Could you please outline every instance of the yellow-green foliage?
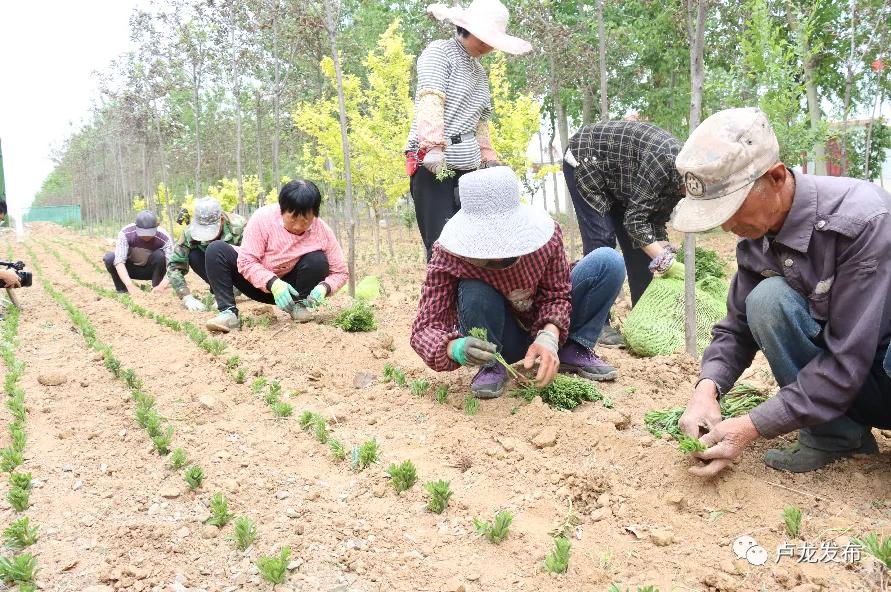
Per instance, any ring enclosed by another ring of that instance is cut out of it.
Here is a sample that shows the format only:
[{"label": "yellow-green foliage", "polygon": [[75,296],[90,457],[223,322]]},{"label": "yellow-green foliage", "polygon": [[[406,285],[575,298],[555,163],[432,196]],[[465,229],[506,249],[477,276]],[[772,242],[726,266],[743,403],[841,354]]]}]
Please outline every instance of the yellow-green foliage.
[{"label": "yellow-green foliage", "polygon": [[[407,73],[411,71],[413,56],[406,53],[397,20],[389,26],[365,60],[369,78],[364,82],[354,75],[343,75],[345,103],[349,125],[352,177],[360,198],[376,210],[391,206],[408,191],[408,179],[405,174],[401,149],[409,130],[413,108]],[[333,60],[325,57],[320,64],[329,84],[329,97],[324,100],[298,104],[293,114],[294,123],[313,140],[304,144],[303,157],[305,175],[324,183],[336,191],[344,189],[343,158]]]},{"label": "yellow-green foliage", "polygon": [[[238,187],[236,178],[222,178],[208,188],[206,193],[219,201],[224,211],[229,212],[234,211],[238,203]],[[258,196],[264,191],[257,176],[255,175],[246,175],[243,179],[244,200],[246,204],[256,205],[258,200]],[[186,206],[193,215],[194,202],[192,203],[190,208]]]},{"label": "yellow-green foliage", "polygon": [[531,94],[519,95],[511,91],[507,76],[506,57],[500,52],[496,52],[488,67],[492,92],[493,114],[491,129],[492,143],[500,161],[512,168],[520,178],[524,178],[531,165],[527,155],[528,144],[532,136],[539,128],[540,111],[538,103]]}]

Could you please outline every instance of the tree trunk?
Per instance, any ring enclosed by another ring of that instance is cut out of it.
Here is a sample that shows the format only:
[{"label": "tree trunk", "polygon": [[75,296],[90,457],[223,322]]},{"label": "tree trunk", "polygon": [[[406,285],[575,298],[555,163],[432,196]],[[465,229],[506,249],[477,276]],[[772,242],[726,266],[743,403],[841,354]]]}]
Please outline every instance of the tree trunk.
[{"label": "tree trunk", "polygon": [[582,92],[582,124],[588,124],[593,123],[594,99],[591,89],[587,86],[583,86],[581,90]]},{"label": "tree trunk", "polygon": [[[262,167],[261,144],[261,102],[260,92],[255,90],[256,106],[256,155],[257,175],[261,191],[265,190],[264,176]],[[258,196],[258,206],[262,206],[263,198]]]},{"label": "tree trunk", "polygon": [[388,247],[389,257],[391,261],[395,258],[395,253],[391,226],[392,228],[393,219],[392,212],[388,210],[385,213],[384,217],[386,232],[386,238]]},{"label": "tree trunk", "polygon": [[272,22],[273,32],[273,76],[274,74],[272,99],[273,105],[273,115],[274,127],[272,141],[272,164],[273,174],[272,185],[273,189],[277,189],[281,183],[279,152],[280,150],[280,113],[281,81],[280,63],[278,53],[278,17],[279,5],[277,0],[275,1],[275,11]]},{"label": "tree trunk", "polygon": [[[703,59],[704,49],[704,39],[707,11],[707,0],[696,0],[696,12],[694,20],[691,6],[694,0],[687,0],[688,12],[688,30],[690,34],[691,96],[689,123],[691,132],[700,124],[704,69]],[[685,340],[687,353],[694,358],[698,357],[696,322],[695,261],[695,233],[686,233],[684,242],[685,266]]]},{"label": "tree trunk", "polygon": [[850,1],[851,19],[850,36],[849,43],[850,45],[848,59],[846,65],[846,71],[843,106],[842,136],[841,149],[841,174],[846,177],[848,169],[848,156],[847,151],[848,137],[847,130],[850,113],[855,61],[855,36],[857,25],[857,4],[856,0]]},{"label": "tree trunk", "polygon": [[[565,107],[557,92],[555,101],[557,124],[561,147],[561,154],[565,151],[568,145],[568,119]],[[566,222],[566,231],[569,236],[569,243],[568,247],[570,260],[574,259],[576,252],[576,233],[574,232],[575,218],[574,205],[571,199],[567,198],[566,205],[566,211],[567,215]]]},{"label": "tree trunk", "polygon": [[[883,69],[879,69],[877,73],[877,95],[874,103],[870,120],[868,125],[865,146],[865,156],[864,179],[868,181],[871,179],[870,169],[871,163],[871,155],[872,133],[877,111],[881,114],[881,106],[883,99],[884,88],[882,86],[882,77]],[[878,163],[880,169],[882,163]]]},{"label": "tree trunk", "polygon": [[197,65],[192,64],[192,80],[195,118],[195,145],[196,149],[195,160],[194,193],[196,200],[201,194],[201,163],[202,157],[200,124],[201,116],[200,93],[200,82]]},{"label": "tree trunk", "polygon": [[[803,31],[796,16],[794,6],[791,0],[787,0],[786,7],[787,20],[793,36],[799,36],[803,55],[803,72],[811,130],[815,130],[819,127],[822,117],[817,87],[815,79],[815,60],[812,54],[811,42],[807,35],[807,31]],[[826,175],[825,145],[821,139],[813,146],[814,175]]]},{"label": "tree trunk", "polygon": [[[539,159],[541,164],[544,165],[544,150],[541,132],[540,128],[537,133],[539,149]],[[541,187],[543,199],[543,204],[545,211],[548,211],[547,202],[547,182],[546,177],[543,180]],[[550,160],[553,164],[553,156],[554,155],[550,154]]]},{"label": "tree trunk", "polygon": [[343,85],[343,80],[337,45],[336,32],[336,24],[332,0],[325,0],[327,30],[329,38],[332,57],[334,63],[337,88],[342,147],[344,163],[346,223],[348,238],[348,263],[349,279],[348,288],[350,296],[355,297],[355,225],[353,217],[353,193],[348,135],[348,126]]},{"label": "tree trunk", "polygon": [[604,18],[603,12],[604,4],[604,0],[598,0],[597,5],[598,34],[599,48],[599,56],[598,60],[600,84],[600,110],[601,120],[605,121],[609,119],[608,104],[608,85],[606,59],[606,44]]}]

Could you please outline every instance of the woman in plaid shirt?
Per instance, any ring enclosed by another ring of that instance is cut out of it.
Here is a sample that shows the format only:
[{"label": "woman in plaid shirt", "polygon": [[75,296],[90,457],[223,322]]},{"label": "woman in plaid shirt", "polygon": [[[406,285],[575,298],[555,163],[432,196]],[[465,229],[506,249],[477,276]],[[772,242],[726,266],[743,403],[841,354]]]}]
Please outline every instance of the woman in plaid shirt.
[{"label": "woman in plaid shirt", "polygon": [[[593,251],[569,271],[560,228],[543,209],[520,204],[519,181],[510,168],[502,166],[470,173],[461,178],[459,188],[463,208],[448,222],[434,247],[411,336],[411,345],[432,369],[445,372],[465,365],[482,367],[472,381],[472,391],[479,399],[501,396],[508,375],[504,367],[494,361],[496,348],[510,364],[522,359],[527,370],[539,361],[536,383],[543,387],[552,381],[558,370],[576,373],[593,380],[613,380],[618,372],[591,352],[624,280],[624,268],[620,254],[608,247]],[[488,330],[488,343],[468,335],[475,326]]]}]

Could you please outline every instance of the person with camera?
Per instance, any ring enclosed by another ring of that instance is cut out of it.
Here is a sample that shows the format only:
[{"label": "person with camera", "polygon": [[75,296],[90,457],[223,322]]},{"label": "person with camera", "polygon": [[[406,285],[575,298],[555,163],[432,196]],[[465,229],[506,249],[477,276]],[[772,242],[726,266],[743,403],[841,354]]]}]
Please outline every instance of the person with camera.
[{"label": "person with camera", "polygon": [[166,277],[167,263],[173,253],[173,243],[169,234],[160,226],[156,215],[151,210],[143,210],[137,214],[135,223],[127,225],[119,232],[115,250],[106,254],[103,260],[118,293],[134,293],[139,292],[132,280],[152,280],[152,290],[163,290],[169,284]]},{"label": "person with camera", "polygon": [[219,240],[236,247],[241,243],[246,220],[240,215],[224,212],[220,203],[212,197],[205,197],[196,202],[194,208],[194,216],[190,216],[190,222],[175,246],[172,257],[167,262],[167,280],[188,311],[205,311],[205,305],[192,295],[185,281],[185,276],[190,268],[205,281],[209,283],[206,267],[206,253],[209,243]]}]

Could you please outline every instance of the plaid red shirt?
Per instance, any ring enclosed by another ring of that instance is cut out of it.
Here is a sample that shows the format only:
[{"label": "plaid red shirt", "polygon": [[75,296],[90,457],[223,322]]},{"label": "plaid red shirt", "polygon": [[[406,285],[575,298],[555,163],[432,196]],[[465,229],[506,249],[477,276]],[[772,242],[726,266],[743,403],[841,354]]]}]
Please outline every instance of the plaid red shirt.
[{"label": "plaid red shirt", "polygon": [[412,327],[411,345],[429,367],[437,371],[455,370],[460,366],[447,356],[448,342],[461,336],[458,325],[457,306],[458,283],[463,279],[478,279],[498,290],[510,303],[519,322],[533,334],[550,322],[558,328],[560,345],[566,341],[570,321],[571,301],[571,281],[560,228],[556,223],[554,234],[548,242],[536,251],[518,258],[515,263],[504,269],[483,268],[445,251],[438,242],[434,244],[432,256],[422,290],[417,316]]}]

